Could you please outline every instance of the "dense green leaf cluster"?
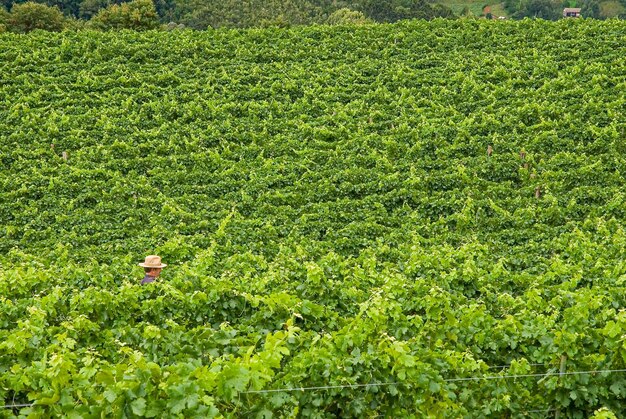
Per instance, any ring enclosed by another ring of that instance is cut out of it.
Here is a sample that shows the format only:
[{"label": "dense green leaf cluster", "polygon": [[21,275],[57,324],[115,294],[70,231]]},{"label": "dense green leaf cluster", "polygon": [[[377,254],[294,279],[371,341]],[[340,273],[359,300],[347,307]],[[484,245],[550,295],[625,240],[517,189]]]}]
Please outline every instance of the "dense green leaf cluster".
[{"label": "dense green leaf cluster", "polygon": [[[623,370],[626,362],[626,275],[625,184],[626,26],[620,21],[501,22],[436,20],[388,25],[192,32],[0,34],[0,399],[6,405],[35,403],[32,407],[2,409],[0,415],[100,417],[377,417],[542,417],[555,408],[568,417],[625,415],[626,373],[611,373],[455,381],[459,378],[557,373],[564,358],[566,371]],[[136,265],[147,254],[160,254],[168,265],[158,282],[140,287],[141,271]],[[331,387],[306,391],[256,392],[299,387]]]},{"label": "dense green leaf cluster", "polygon": [[42,30],[56,32],[63,30],[67,22],[61,11],[57,8],[47,6],[43,4],[31,2],[20,4],[16,4],[9,13],[0,6],[0,32],[10,31],[18,33],[26,33],[35,30]]}]

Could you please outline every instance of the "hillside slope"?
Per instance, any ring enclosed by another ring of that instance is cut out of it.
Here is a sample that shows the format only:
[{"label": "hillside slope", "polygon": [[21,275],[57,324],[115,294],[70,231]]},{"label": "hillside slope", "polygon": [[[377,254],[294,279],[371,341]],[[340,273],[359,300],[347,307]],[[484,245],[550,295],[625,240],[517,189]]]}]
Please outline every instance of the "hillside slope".
[{"label": "hillside slope", "polygon": [[[528,20],[517,22],[441,21],[355,27],[310,27],[243,31],[0,34],[0,396],[6,405],[28,405],[5,410],[2,414],[138,416],[388,417],[543,417],[555,408],[570,417],[587,417],[603,406],[625,415],[626,377],[622,371],[590,374],[584,371],[623,370],[626,355],[622,337],[625,333],[626,155],[626,23],[617,21],[568,20],[554,23]],[[159,283],[141,287],[138,261],[155,252],[168,264]],[[573,374],[558,378],[552,375],[562,366]],[[484,379],[500,375],[520,378]]]}]

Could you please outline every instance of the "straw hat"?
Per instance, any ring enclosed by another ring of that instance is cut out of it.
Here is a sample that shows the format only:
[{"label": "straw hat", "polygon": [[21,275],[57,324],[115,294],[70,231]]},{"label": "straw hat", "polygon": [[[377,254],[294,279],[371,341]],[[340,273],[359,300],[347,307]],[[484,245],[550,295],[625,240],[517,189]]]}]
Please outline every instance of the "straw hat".
[{"label": "straw hat", "polygon": [[168,265],[161,262],[161,257],[156,255],[150,255],[145,257],[145,261],[142,263],[137,264],[142,267],[149,268],[163,268],[167,266]]}]

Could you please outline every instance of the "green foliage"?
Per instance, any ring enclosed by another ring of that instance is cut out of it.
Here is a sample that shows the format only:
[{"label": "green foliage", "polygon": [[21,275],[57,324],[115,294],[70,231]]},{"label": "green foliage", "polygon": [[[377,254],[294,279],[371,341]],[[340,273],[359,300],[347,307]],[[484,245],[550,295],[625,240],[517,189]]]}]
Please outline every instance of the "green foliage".
[{"label": "green foliage", "polygon": [[616,0],[610,0],[606,1],[599,2],[599,17],[604,18],[615,18],[626,17],[626,2],[620,2]]},{"label": "green foliage", "polygon": [[607,407],[603,407],[593,412],[593,416],[590,416],[594,419],[617,419],[617,417],[611,410],[606,408]]},{"label": "green foliage", "polygon": [[595,411],[591,417],[591,418],[596,419],[617,419],[617,416],[609,409],[603,407]]},{"label": "green foliage", "polygon": [[307,1],[297,0],[241,0],[220,1],[188,0],[177,5],[178,13],[177,21],[196,29],[227,27],[235,28],[276,26],[283,27],[315,23],[321,23],[323,12],[321,8]]},{"label": "green foliage", "polygon": [[439,17],[453,17],[454,15],[449,8],[440,4],[431,3],[426,0],[366,0],[361,0],[358,4],[361,11],[368,17],[378,22],[394,22],[405,19],[423,19],[430,20]]},{"label": "green foliage", "polygon": [[83,19],[89,19],[93,17],[100,11],[104,9],[111,4],[109,0],[83,0],[80,4],[78,14],[79,17]]},{"label": "green foliage", "polygon": [[7,25],[9,17],[9,13],[3,8],[5,7],[0,6],[0,33],[6,32],[7,30]]},{"label": "green foliage", "polygon": [[6,25],[9,31],[20,33],[26,33],[38,29],[55,32],[60,31],[64,28],[65,20],[63,15],[58,8],[45,5],[33,2],[28,2],[20,4],[15,4],[12,8],[10,13],[6,21]]},{"label": "green foliage", "polygon": [[79,8],[82,0],[44,0],[46,1],[39,0],[38,2],[44,3],[49,6],[56,7],[66,16],[70,16],[75,18],[78,17]]},{"label": "green foliage", "polygon": [[582,2],[581,9],[581,14],[583,17],[594,18],[600,18],[600,2],[597,0],[586,0]]},{"label": "green foliage", "polygon": [[64,29],[73,31],[77,31],[85,29],[87,29],[89,25],[87,21],[80,19],[72,17],[67,17],[66,16],[65,21]]},{"label": "green foliage", "polygon": [[553,0],[520,0],[519,2],[515,1],[508,1],[507,3],[509,12],[511,13],[513,18],[519,19],[526,18],[536,18],[548,20],[556,20],[562,17],[563,6],[561,1]]},{"label": "green foliage", "polygon": [[[58,8],[64,15],[71,16],[75,16],[78,9],[79,4],[81,0],[38,0],[33,2],[40,4],[43,4],[47,6],[54,7]],[[18,4],[22,4],[26,2],[26,0],[0,0],[0,7],[3,7],[8,10],[11,10],[13,6]]]},{"label": "green foliage", "polygon": [[372,23],[372,21],[366,18],[362,12],[356,11],[347,8],[343,8],[337,10],[330,15],[327,20],[326,23],[330,25],[360,25],[370,23]]},{"label": "green foliage", "polygon": [[[468,6],[464,6],[460,13],[459,12],[459,16],[468,18],[469,17],[473,17],[473,14]],[[488,20],[490,18],[487,16],[486,16]],[[487,14],[489,15],[490,13]]]},{"label": "green foliage", "polygon": [[140,31],[143,30],[157,29],[160,25],[154,4],[152,0],[133,0],[127,3],[117,4],[113,4],[101,10],[89,21],[90,27],[95,29],[106,30],[131,29]]},{"label": "green foliage", "polygon": [[[239,30],[1,34],[0,39],[0,337],[0,398],[4,405],[32,404],[2,412],[8,417],[270,417],[545,417],[548,410],[559,409],[562,417],[623,417],[626,413],[626,377],[622,372],[557,375],[564,359],[566,372],[623,369],[626,361],[626,265],[625,192],[626,159],[622,44],[624,21],[577,20],[501,22],[437,19],[388,25],[299,27]],[[169,265],[156,283],[139,286],[143,273],[137,263],[155,252]]]}]

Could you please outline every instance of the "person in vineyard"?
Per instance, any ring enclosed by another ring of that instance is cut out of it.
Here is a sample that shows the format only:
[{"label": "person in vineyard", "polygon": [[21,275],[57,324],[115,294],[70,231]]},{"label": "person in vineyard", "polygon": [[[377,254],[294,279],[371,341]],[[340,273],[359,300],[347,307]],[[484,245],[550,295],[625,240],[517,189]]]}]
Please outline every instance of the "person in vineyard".
[{"label": "person in vineyard", "polygon": [[162,269],[168,265],[161,262],[161,256],[154,255],[150,255],[145,257],[145,261],[137,265],[144,267],[145,275],[141,282],[142,285],[153,282],[158,278]]}]

